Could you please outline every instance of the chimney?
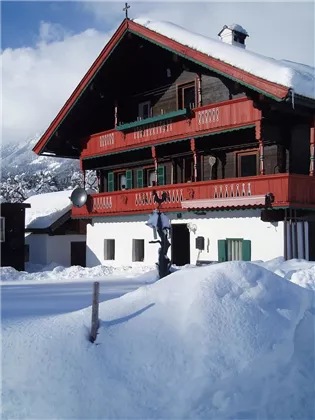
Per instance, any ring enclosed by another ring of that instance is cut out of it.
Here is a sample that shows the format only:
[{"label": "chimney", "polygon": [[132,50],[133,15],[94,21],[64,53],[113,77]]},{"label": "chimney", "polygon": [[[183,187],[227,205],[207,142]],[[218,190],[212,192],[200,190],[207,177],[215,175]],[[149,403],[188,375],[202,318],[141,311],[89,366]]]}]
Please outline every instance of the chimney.
[{"label": "chimney", "polygon": [[231,45],[234,45],[245,49],[245,38],[249,36],[246,30],[241,26],[237,24],[232,24],[230,25],[224,25],[223,29],[219,32],[218,36],[220,37],[222,41]]}]

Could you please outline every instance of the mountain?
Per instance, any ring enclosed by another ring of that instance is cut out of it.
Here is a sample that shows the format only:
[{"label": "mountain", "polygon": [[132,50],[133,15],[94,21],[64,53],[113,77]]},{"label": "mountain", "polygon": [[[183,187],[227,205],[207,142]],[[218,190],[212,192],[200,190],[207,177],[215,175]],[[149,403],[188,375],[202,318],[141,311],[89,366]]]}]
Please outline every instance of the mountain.
[{"label": "mountain", "polygon": [[37,135],[21,143],[7,144],[2,145],[1,152],[1,201],[14,202],[22,202],[30,196],[36,194],[62,190],[82,185],[82,175],[80,169],[78,160],[57,158],[51,157],[37,156],[32,149],[40,137]]},{"label": "mountain", "polygon": [[32,172],[49,170],[53,173],[60,174],[64,171],[74,170],[79,171],[79,160],[56,158],[36,155],[32,150],[40,136],[37,135],[21,143],[8,144],[4,144],[1,149],[1,164],[2,178],[9,173],[12,175],[20,174],[24,172]]}]

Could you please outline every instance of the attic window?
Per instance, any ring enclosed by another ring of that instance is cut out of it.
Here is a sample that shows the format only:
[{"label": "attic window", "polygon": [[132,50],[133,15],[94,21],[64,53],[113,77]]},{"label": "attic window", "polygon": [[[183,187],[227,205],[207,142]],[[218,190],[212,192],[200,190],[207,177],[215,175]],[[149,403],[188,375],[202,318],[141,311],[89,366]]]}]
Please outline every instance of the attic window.
[{"label": "attic window", "polygon": [[234,34],[234,41],[239,43],[244,44],[244,38],[239,36],[240,35]]},{"label": "attic window", "polygon": [[191,109],[195,107],[196,99],[196,95],[195,82],[194,81],[180,85],[177,86],[177,92],[178,110],[186,108],[190,108]]}]

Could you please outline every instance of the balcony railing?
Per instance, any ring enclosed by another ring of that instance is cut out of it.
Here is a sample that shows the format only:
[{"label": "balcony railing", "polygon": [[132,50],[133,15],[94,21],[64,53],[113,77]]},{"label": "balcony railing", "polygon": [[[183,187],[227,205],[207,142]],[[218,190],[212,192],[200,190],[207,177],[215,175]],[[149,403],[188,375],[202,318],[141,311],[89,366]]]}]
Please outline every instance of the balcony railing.
[{"label": "balcony railing", "polygon": [[95,194],[91,195],[86,205],[81,208],[72,208],[72,217],[86,217],[144,213],[148,213],[156,208],[153,191],[160,197],[165,191],[168,198],[162,205],[163,211],[183,211],[188,208],[201,208],[209,207],[213,208],[236,207],[263,207],[262,199],[268,194],[273,194],[272,207],[285,207],[289,205],[297,207],[310,208],[315,208],[315,177],[285,174],[277,174],[252,177],[217,180],[172,185],[149,188],[137,189]]},{"label": "balcony railing", "polygon": [[95,134],[83,140],[83,144],[82,158],[92,157],[118,151],[126,150],[129,148],[136,148],[145,145],[150,145],[178,139],[201,136],[213,132],[245,126],[253,124],[260,118],[259,111],[254,108],[252,101],[245,98],[241,98],[230,101],[205,106],[193,109],[191,115],[179,115],[172,113],[163,115],[163,119],[154,122],[154,118],[149,118],[146,125],[142,120],[141,125],[137,124],[126,124],[124,130],[119,126],[115,129]]}]

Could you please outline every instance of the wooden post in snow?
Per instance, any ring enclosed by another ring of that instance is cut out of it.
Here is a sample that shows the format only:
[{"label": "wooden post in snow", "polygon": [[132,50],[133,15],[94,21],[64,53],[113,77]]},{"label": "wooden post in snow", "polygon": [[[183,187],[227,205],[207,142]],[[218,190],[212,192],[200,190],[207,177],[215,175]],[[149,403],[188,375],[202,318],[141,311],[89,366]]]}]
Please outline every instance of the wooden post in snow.
[{"label": "wooden post in snow", "polygon": [[90,340],[93,344],[94,343],[96,339],[97,333],[99,326],[99,282],[94,282],[93,287],[93,293],[92,314],[92,318],[91,327]]}]

